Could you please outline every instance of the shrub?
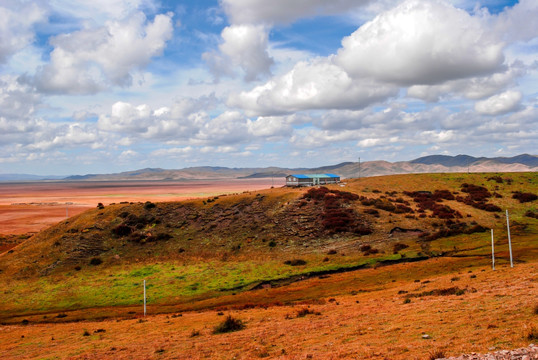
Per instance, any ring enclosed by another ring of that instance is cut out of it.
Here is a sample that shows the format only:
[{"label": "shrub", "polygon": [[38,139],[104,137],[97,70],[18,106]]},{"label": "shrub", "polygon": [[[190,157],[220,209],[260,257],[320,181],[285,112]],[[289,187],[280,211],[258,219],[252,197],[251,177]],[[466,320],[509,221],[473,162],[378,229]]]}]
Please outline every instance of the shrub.
[{"label": "shrub", "polygon": [[512,196],[512,198],[517,200],[521,203],[524,203],[533,201],[538,199],[538,197],[536,194],[530,193],[524,193],[517,191],[519,192],[515,192]]},{"label": "shrub", "polygon": [[503,183],[503,179],[499,176],[495,176],[487,178],[487,181],[495,181],[497,183]]},{"label": "shrub", "polygon": [[359,199],[358,195],[352,193],[335,190],[330,190],[324,187],[310,189],[303,195],[303,199],[310,200],[323,201],[323,212],[321,215],[323,228],[331,233],[347,232],[351,232],[362,235],[372,233],[368,226],[359,223],[355,211],[350,208],[345,208],[343,204]]},{"label": "shrub", "polygon": [[193,338],[191,337],[196,337],[200,335],[200,331],[198,330],[194,330],[194,328],[191,332],[190,337]]},{"label": "shrub", "polygon": [[436,233],[431,234],[424,233],[418,236],[422,238],[426,241],[430,241],[445,237],[453,236],[461,234],[471,234],[477,232],[483,232],[487,231],[487,228],[477,224],[470,227],[464,223],[454,223],[446,227],[441,227]]},{"label": "shrub", "polygon": [[486,203],[487,201],[492,195],[487,189],[481,186],[470,184],[463,183],[461,191],[468,194],[465,198],[461,196],[456,197],[456,200],[472,207],[490,212],[498,212],[502,211],[499,207],[493,204]]},{"label": "shrub", "polygon": [[104,205],[102,203],[98,203],[97,208],[100,209],[104,209]]},{"label": "shrub", "polygon": [[112,231],[115,235],[120,236],[125,236],[130,235],[133,231],[133,229],[128,225],[122,223],[115,227]]},{"label": "shrub", "polygon": [[376,199],[364,198],[361,199],[361,204],[365,206],[371,206],[375,204]]},{"label": "shrub", "polygon": [[499,206],[492,204],[485,204],[482,209],[483,210],[490,212],[501,212],[502,210]]},{"label": "shrub", "polygon": [[435,350],[431,352],[430,352],[428,356],[428,360],[433,360],[445,358],[445,355],[443,351],[441,350]]},{"label": "shrub", "polygon": [[458,295],[462,295],[465,293],[465,289],[461,289],[457,287],[452,287],[448,288],[436,289],[430,291],[426,291],[416,294],[410,294],[407,296],[412,297],[435,296],[441,296]]},{"label": "shrub", "polygon": [[409,247],[407,244],[401,243],[395,243],[393,246],[393,253],[395,254],[399,252],[399,251]]},{"label": "shrub", "polygon": [[95,257],[90,260],[90,265],[94,265],[95,266],[102,264],[102,259],[98,257]]},{"label": "shrub", "polygon": [[171,235],[167,233],[157,233],[157,234],[148,238],[148,241],[164,241],[168,240],[172,238],[172,235]]},{"label": "shrub", "polygon": [[243,322],[239,319],[234,318],[230,315],[228,315],[225,320],[218,325],[214,328],[213,333],[216,334],[227,333],[241,330],[245,328],[245,326]]},{"label": "shrub", "polygon": [[535,212],[531,210],[528,210],[524,215],[527,217],[538,219],[538,212]]},{"label": "shrub", "polygon": [[408,297],[407,296],[403,302],[405,304],[411,303],[411,299]]},{"label": "shrub", "polygon": [[436,190],[432,195],[435,200],[443,199],[448,200],[454,200],[455,198],[453,194],[448,190]]},{"label": "shrub", "polygon": [[301,259],[291,259],[293,260],[288,260],[284,262],[284,264],[292,266],[302,266],[307,264],[307,262],[305,260]]},{"label": "shrub", "polygon": [[527,330],[526,339],[530,341],[538,340],[538,327],[535,325],[530,325]]},{"label": "shrub", "polygon": [[395,209],[394,212],[397,213],[401,214],[402,213],[414,213],[414,210],[411,208],[405,205],[401,204],[397,204]]},{"label": "shrub", "polygon": [[144,208],[147,210],[151,209],[156,207],[157,206],[153,203],[148,201],[144,204]]},{"label": "shrub", "polygon": [[378,199],[376,201],[375,199],[374,205],[376,208],[390,212],[392,212],[396,210],[396,206],[390,202],[391,201]]},{"label": "shrub", "polygon": [[306,317],[304,316],[312,314],[317,315],[321,315],[321,313],[313,311],[307,308],[302,308],[296,312],[296,316],[297,318],[302,317]]},{"label": "shrub", "polygon": [[269,247],[274,247],[276,246],[276,242],[273,240],[271,240],[268,244]]},{"label": "shrub", "polygon": [[364,212],[366,214],[368,214],[376,216],[376,217],[380,217],[380,214],[378,210],[374,209],[365,209]]},{"label": "shrub", "polygon": [[367,244],[362,244],[364,245],[361,245],[359,249],[363,252],[367,252],[371,250],[371,245]]},{"label": "shrub", "polygon": [[464,183],[463,185],[462,183],[461,191],[467,193],[471,200],[481,202],[479,201],[484,201],[491,197],[492,196],[490,192],[484,187],[471,184]]}]

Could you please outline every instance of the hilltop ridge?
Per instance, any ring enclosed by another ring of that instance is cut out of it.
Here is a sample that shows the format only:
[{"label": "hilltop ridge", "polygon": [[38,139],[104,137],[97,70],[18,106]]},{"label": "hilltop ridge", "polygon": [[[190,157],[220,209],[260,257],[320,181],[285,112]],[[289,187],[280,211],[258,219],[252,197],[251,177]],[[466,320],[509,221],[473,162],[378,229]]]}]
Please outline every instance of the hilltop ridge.
[{"label": "hilltop ridge", "polygon": [[237,179],[282,177],[294,173],[318,173],[333,172],[347,178],[402,174],[412,173],[471,172],[531,172],[538,171],[538,155],[521,154],[513,157],[474,157],[467,155],[448,156],[444,155],[433,155],[422,157],[409,161],[388,162],[383,160],[363,161],[360,165],[360,175],[358,162],[344,162],[336,164],[312,168],[287,168],[281,167],[231,168],[219,166],[200,166],[177,169],[148,168],[109,174],[97,174],[75,175],[65,177],[51,176],[40,176],[20,174],[0,174],[0,181],[58,180],[73,181],[95,181],[164,180],[196,180],[219,179]]}]

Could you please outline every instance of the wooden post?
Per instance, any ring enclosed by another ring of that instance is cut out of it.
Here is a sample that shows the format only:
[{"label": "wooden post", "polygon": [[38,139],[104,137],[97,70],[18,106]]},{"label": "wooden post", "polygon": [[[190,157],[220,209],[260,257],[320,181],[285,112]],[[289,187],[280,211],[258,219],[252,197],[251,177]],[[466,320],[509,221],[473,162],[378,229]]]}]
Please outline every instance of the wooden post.
[{"label": "wooden post", "polygon": [[144,294],[144,318],[146,315],[146,280],[143,280],[143,286],[144,290],[143,288]]},{"label": "wooden post", "polygon": [[509,222],[509,217],[508,210],[506,210],[507,231],[508,237],[509,250],[510,258],[510,264],[512,268],[513,266],[513,258],[512,253],[511,240]]},{"label": "wooden post", "polygon": [[491,229],[491,240],[492,256],[492,269],[495,270],[495,264],[494,247],[494,240],[493,229]]}]

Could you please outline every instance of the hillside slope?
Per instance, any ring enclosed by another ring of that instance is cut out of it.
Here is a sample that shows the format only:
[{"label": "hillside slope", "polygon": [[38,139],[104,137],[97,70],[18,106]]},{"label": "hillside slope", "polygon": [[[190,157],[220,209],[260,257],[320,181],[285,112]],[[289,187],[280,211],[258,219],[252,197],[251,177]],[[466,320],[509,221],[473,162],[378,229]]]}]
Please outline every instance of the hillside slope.
[{"label": "hillside slope", "polygon": [[213,306],[207,301],[265,286],[273,287],[324,274],[439,257],[476,257],[478,262],[487,263],[490,258],[490,228],[495,230],[499,255],[506,259],[504,208],[510,211],[516,261],[537,261],[536,235],[538,231],[537,209],[538,177],[536,173],[512,174],[449,174],[405,175],[352,180],[338,187],[296,189],[284,188],[175,203],[122,203],[94,209],[60,223],[38,234],[0,257],[0,283],[9,286],[0,305],[0,317],[5,321],[20,315],[106,306],[128,306],[140,303],[139,285],[145,278],[152,288],[152,304],[187,304],[191,308]]}]

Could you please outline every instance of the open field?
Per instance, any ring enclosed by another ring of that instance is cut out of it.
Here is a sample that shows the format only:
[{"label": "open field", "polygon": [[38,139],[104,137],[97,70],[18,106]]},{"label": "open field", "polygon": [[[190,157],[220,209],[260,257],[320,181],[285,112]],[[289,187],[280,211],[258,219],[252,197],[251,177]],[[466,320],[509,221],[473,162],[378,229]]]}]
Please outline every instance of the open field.
[{"label": "open field", "polygon": [[[538,177],[535,173],[503,174],[420,174],[348,180],[344,185],[302,189],[277,188],[174,202],[116,202],[61,221],[0,256],[0,283],[3,289],[0,316],[0,358],[241,358],[427,359],[435,350],[446,355],[520,347],[536,341],[538,317],[538,230],[537,209]],[[243,321],[247,328],[230,334],[213,334],[213,329],[229,314]],[[510,269],[504,210],[509,209],[515,267]],[[147,282],[149,316],[142,320],[142,281]],[[489,229],[494,229],[497,271],[491,271],[491,239]]]},{"label": "open field", "polygon": [[[528,339],[529,329],[538,322],[538,316],[534,310],[538,304],[538,268],[536,263],[518,264],[513,270],[504,261],[495,272],[488,266],[475,266],[476,259],[436,259],[420,264],[403,264],[313,279],[291,285],[287,288],[258,290],[252,296],[275,300],[293,293],[316,292],[315,299],[262,307],[244,304],[242,309],[193,311],[154,315],[155,306],[149,306],[149,317],[140,316],[141,306],[130,308],[140,315],[106,320],[40,324],[8,325],[0,327],[0,357],[7,359],[89,359],[246,359],[267,358],[290,359],[428,359],[429,354],[440,350],[445,356],[521,347],[537,341]],[[245,330],[227,334],[212,334],[213,330],[228,314],[245,322]],[[460,295],[427,294],[432,290],[460,288]],[[67,317],[55,320],[68,320],[72,313],[66,313]],[[53,320],[57,315],[48,314]]]},{"label": "open field", "polygon": [[284,183],[284,179],[265,179],[197,181],[192,180],[184,181],[157,181],[103,182],[98,181],[42,182],[0,183],[0,235],[34,233],[60,221],[66,218],[66,213],[70,216],[77,215],[89,209],[95,208],[99,202],[107,205],[111,203],[139,201],[173,201],[270,188],[272,184],[279,187]]}]

